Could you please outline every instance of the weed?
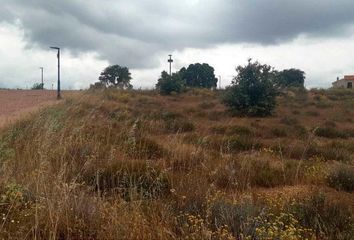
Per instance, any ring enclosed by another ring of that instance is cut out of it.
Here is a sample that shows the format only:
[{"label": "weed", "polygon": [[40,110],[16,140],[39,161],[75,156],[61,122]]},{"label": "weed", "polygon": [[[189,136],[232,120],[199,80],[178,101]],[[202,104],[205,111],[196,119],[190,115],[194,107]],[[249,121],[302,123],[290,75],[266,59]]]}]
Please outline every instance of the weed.
[{"label": "weed", "polygon": [[225,134],[227,132],[228,128],[228,126],[218,125],[220,126],[215,126],[211,127],[211,132],[217,134]]},{"label": "weed", "polygon": [[280,119],[280,123],[287,125],[295,125],[299,123],[299,122],[297,118],[285,116],[286,117],[284,117]]},{"label": "weed", "polygon": [[276,137],[285,137],[289,134],[287,134],[287,130],[283,128],[272,128],[271,131],[272,135]]},{"label": "weed", "polygon": [[[350,212],[347,206],[332,202],[328,201],[326,197],[323,193],[319,192],[315,192],[307,197],[303,199],[295,199],[295,201],[287,207],[289,211],[293,214],[300,224],[306,228],[310,228],[314,230],[315,235],[316,239],[348,239],[352,238],[354,222],[350,215]],[[334,218],[337,221],[333,221]]]},{"label": "weed", "polygon": [[330,171],[329,175],[327,180],[329,185],[330,186],[338,190],[341,190],[350,192],[354,191],[354,168],[351,166],[343,164],[339,164]]},{"label": "weed", "polygon": [[262,144],[254,139],[248,136],[229,136],[231,137],[224,138],[221,145],[222,149],[228,152],[232,152],[247,151],[255,149],[256,150],[261,148],[262,146]]},{"label": "weed", "polygon": [[218,121],[224,117],[225,115],[225,113],[221,111],[211,111],[207,113],[207,118],[212,121]]},{"label": "weed", "polygon": [[165,151],[161,146],[154,141],[150,139],[146,138],[138,138],[140,139],[136,139],[133,141],[127,142],[127,150],[126,150],[129,155],[135,158],[142,159],[157,159],[162,157]]},{"label": "weed", "polygon": [[194,124],[193,123],[186,120],[167,120],[169,121],[165,121],[165,130],[166,128],[167,132],[174,133],[179,133],[190,132],[194,130],[195,128]]},{"label": "weed", "polygon": [[252,133],[251,129],[245,126],[243,126],[233,125],[228,128],[228,133],[232,135],[236,134],[239,135],[247,136],[252,135]]},{"label": "weed", "polygon": [[316,107],[320,109],[325,109],[333,107],[333,105],[329,102],[327,101],[324,101],[316,103]]},{"label": "weed", "polygon": [[313,117],[317,117],[320,116],[320,113],[316,111],[309,111],[305,112],[305,115]]},{"label": "weed", "polygon": [[298,110],[294,110],[293,109],[292,114],[296,115],[300,115],[302,113]]},{"label": "weed", "polygon": [[216,105],[216,103],[214,102],[208,101],[204,101],[198,105],[198,107],[204,110],[209,109],[211,109],[215,107]]},{"label": "weed", "polygon": [[84,175],[84,181],[89,185],[94,187],[96,191],[100,191],[106,194],[111,194],[113,193],[118,194],[125,199],[129,200],[145,198],[155,198],[169,193],[170,183],[168,177],[157,168],[150,165],[143,161],[118,161],[103,169],[95,171],[87,171]]},{"label": "weed", "polygon": [[5,140],[0,139],[0,165],[6,161],[6,160],[11,158],[14,157],[15,153],[15,150],[7,146],[9,145],[5,142]]},{"label": "weed", "polygon": [[220,167],[210,175],[210,180],[219,187],[227,189],[236,189],[244,191],[254,186],[265,187],[269,188],[272,187],[284,185],[290,185],[295,183],[298,165],[297,161],[288,160],[284,162],[274,161],[267,159],[258,158],[251,155],[241,160],[232,160]]},{"label": "weed", "polygon": [[348,138],[348,134],[347,133],[340,130],[336,129],[332,127],[319,127],[314,130],[314,133],[316,136],[328,138]]},{"label": "weed", "polygon": [[335,128],[337,126],[336,122],[328,120],[324,123],[324,126],[331,128]]}]

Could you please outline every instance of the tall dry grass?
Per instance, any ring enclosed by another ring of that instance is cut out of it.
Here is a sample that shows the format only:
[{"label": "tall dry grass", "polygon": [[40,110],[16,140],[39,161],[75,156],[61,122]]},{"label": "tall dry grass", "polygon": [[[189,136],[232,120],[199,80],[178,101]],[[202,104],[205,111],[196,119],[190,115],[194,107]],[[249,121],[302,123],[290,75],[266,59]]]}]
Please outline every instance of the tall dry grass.
[{"label": "tall dry grass", "polygon": [[[276,116],[262,119],[236,118],[228,115],[218,99],[218,93],[201,90],[194,90],[178,96],[162,97],[153,92],[107,90],[82,93],[81,98],[68,98],[63,103],[44,109],[0,131],[0,194],[0,237],[4,239],[350,239],[354,230],[353,216],[354,198],[352,192],[338,191],[340,184],[349,184],[335,172],[338,161],[352,168],[354,150],[351,146],[352,138],[328,138],[324,135],[317,136],[315,129],[334,117],[338,109],[319,108],[320,115],[297,115],[296,122],[291,121],[294,109],[288,109],[287,105],[300,105],[303,112],[310,111],[313,102],[319,101],[318,94],[325,96],[327,101],[344,111],[347,105],[341,105],[342,95],[331,101],[335,93],[315,91],[295,96],[280,98]],[[353,127],[350,122],[345,125],[341,125],[341,131]],[[336,176],[335,185],[329,180]],[[219,113],[219,117],[210,117]]]}]

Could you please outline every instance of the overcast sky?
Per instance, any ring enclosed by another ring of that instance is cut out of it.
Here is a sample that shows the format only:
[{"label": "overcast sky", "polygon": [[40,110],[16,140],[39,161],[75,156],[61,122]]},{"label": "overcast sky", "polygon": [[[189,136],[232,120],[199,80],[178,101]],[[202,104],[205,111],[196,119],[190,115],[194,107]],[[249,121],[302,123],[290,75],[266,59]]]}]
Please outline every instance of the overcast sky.
[{"label": "overcast sky", "polygon": [[354,4],[353,0],[230,0],[62,0],[0,0],[0,87],[19,88],[31,87],[34,83],[40,81],[40,66],[45,68],[45,88],[56,87],[56,53],[47,47],[55,45],[62,47],[62,83],[64,88],[71,89],[87,88],[90,84],[96,81],[102,69],[111,64],[117,64],[129,67],[132,73],[134,87],[150,88],[154,86],[161,71],[168,69],[167,55],[171,53],[175,61],[173,65],[173,71],[196,62],[206,62],[213,66],[217,75],[222,77],[222,86],[228,85],[235,74],[235,66],[246,63],[249,57],[281,70],[287,68],[300,68],[306,72],[306,87],[329,87],[336,77],[354,73]]}]

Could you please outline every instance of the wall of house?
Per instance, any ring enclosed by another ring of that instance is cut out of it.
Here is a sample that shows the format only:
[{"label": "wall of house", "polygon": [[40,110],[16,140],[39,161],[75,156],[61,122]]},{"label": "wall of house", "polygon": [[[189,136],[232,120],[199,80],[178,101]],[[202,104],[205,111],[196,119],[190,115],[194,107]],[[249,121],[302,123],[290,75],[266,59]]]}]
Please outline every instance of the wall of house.
[{"label": "wall of house", "polygon": [[354,79],[353,81],[349,81],[342,79],[340,80],[339,80],[335,82],[332,83],[332,86],[335,88],[347,88],[348,84],[348,82],[351,82],[354,89]]}]

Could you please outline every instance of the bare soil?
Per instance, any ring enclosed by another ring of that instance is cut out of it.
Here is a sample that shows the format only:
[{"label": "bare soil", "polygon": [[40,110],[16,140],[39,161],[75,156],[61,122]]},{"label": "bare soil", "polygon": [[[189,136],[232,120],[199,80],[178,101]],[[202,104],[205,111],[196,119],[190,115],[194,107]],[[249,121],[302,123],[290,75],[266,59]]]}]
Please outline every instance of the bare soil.
[{"label": "bare soil", "polygon": [[43,107],[57,102],[56,97],[56,91],[46,90],[0,90],[0,128],[18,119],[23,116],[39,109]]}]

